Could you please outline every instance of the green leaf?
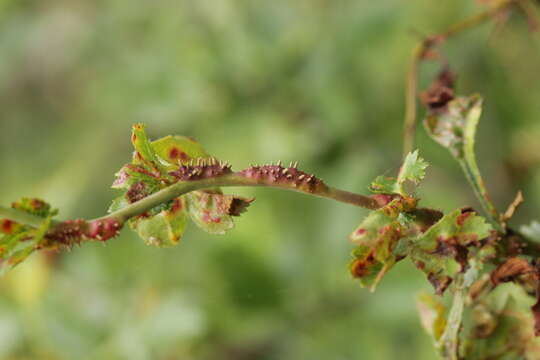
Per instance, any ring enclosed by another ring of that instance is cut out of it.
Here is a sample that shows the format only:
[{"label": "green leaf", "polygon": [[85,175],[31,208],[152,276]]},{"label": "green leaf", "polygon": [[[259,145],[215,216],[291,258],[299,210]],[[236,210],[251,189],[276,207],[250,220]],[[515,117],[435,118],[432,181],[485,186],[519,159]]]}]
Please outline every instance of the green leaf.
[{"label": "green leaf", "polygon": [[135,152],[133,156],[133,164],[143,164],[154,170],[159,170],[159,163],[157,158],[151,146],[148,138],[145,131],[145,124],[135,124],[132,128],[132,138],[131,136],[132,143],[135,149]]},{"label": "green leaf", "polygon": [[413,152],[408,154],[405,159],[401,168],[397,179],[397,183],[401,185],[407,180],[417,184],[425,177],[425,170],[429,165],[423,158],[419,157],[418,149]]},{"label": "green leaf", "polygon": [[196,225],[203,230],[211,234],[223,234],[235,225],[231,216],[238,216],[249,204],[254,199],[247,199],[229,195],[224,195],[219,191],[210,191],[195,191],[187,194],[188,210],[191,218]]},{"label": "green leaf", "polygon": [[360,279],[361,286],[369,287],[372,292],[378,283],[386,273],[398,260],[398,255],[395,251],[396,246],[401,238],[407,235],[406,228],[402,225],[403,217],[399,217],[401,213],[409,210],[409,206],[405,200],[400,198],[394,200],[383,208],[374,211],[369,214],[355,230],[350,236],[351,241],[359,246],[353,252],[354,259],[350,265],[350,269],[353,276]]},{"label": "green leaf", "polygon": [[458,273],[465,271],[468,264],[469,247],[480,246],[480,240],[488,237],[492,228],[483,218],[470,211],[463,212],[459,209],[446,215],[430,228],[411,242],[410,256],[415,265],[427,275],[429,280],[435,288],[438,294],[442,294]]},{"label": "green leaf", "polygon": [[410,181],[417,185],[425,176],[425,171],[428,166],[428,164],[423,158],[419,157],[418,150],[410,153],[406,156],[401,167],[397,178],[381,176],[379,176],[370,184],[370,190],[375,193],[391,194],[395,193],[403,195],[407,195],[407,194],[404,188],[405,181]]},{"label": "green leaf", "polygon": [[185,212],[185,200],[181,197],[176,199],[169,205],[167,209],[159,210],[155,210],[156,213],[149,216],[140,216],[130,220],[129,223],[130,227],[134,229],[147,245],[152,245],[161,247],[174,246],[180,241],[187,223],[187,216]]}]

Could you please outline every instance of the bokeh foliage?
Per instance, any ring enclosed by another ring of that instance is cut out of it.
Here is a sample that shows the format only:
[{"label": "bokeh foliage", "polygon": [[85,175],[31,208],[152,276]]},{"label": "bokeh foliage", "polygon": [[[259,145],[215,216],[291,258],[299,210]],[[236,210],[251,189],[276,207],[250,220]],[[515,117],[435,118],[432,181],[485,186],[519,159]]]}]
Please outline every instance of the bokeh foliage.
[{"label": "bokeh foliage", "polygon": [[[60,218],[102,216],[114,194],[109,188],[116,170],[130,159],[129,127],[133,122],[147,122],[153,139],[169,134],[191,135],[205,145],[208,152],[241,168],[252,162],[300,160],[302,168],[318,173],[328,184],[365,193],[371,179],[382,173],[395,174],[400,162],[404,73],[418,32],[424,34],[441,29],[482,7],[472,0],[290,1],[162,1],[0,0],[0,164],[0,200],[3,204],[26,195],[44,198],[62,210]],[[429,338],[423,334],[413,301],[418,290],[433,291],[408,262],[398,263],[373,294],[358,287],[345,268],[352,246],[345,237],[367,212],[344,205],[271,190],[238,189],[238,193],[258,198],[251,209],[238,221],[235,229],[219,239],[191,227],[178,247],[165,250],[147,247],[128,231],[105,246],[89,243],[68,253],[35,257],[0,281],[0,359],[390,359],[399,358],[432,359],[435,355]],[[490,25],[467,33],[446,45],[448,59],[459,76],[458,87],[461,93],[479,92],[484,98],[484,114],[477,141],[479,163],[495,203],[502,209],[521,187],[527,200],[514,221],[538,217],[540,190],[540,102],[540,37],[528,33],[526,23],[514,16],[496,33]],[[478,206],[450,155],[419,130],[418,146],[431,167],[420,191],[423,205],[439,207],[446,211],[465,205]],[[428,65],[420,83],[425,86],[436,69]]]}]

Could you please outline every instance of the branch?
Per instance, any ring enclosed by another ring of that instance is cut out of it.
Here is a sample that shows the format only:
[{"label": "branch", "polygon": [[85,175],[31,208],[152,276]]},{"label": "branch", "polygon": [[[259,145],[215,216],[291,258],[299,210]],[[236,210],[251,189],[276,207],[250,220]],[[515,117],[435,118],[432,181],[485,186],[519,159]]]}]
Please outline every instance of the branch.
[{"label": "branch", "polygon": [[445,31],[426,37],[414,48],[408,71],[406,76],[405,97],[405,104],[404,133],[403,152],[404,156],[414,149],[417,112],[418,82],[418,74],[420,65],[426,54],[429,49],[464,31],[477,26],[492,18],[494,15],[516,3],[516,0],[503,0],[493,7],[451,26]]},{"label": "branch", "polygon": [[292,183],[280,183],[272,182],[266,179],[257,179],[246,176],[243,171],[206,179],[185,181],[179,182],[161,190],[126,207],[96,220],[114,219],[121,224],[130,218],[144,213],[161,204],[192,191],[216,187],[247,187],[258,186],[276,188],[298,192],[318,197],[325,198],[369,209],[376,209],[384,205],[375,197],[371,197],[349,192],[324,185],[316,188],[295,187]]},{"label": "branch", "polygon": [[[80,235],[92,239],[105,240],[116,235],[117,231],[131,218],[145,213],[155,207],[168,202],[180,196],[193,191],[219,187],[235,187],[258,186],[276,188],[298,192],[318,197],[325,198],[369,209],[376,209],[384,205],[389,201],[390,197],[386,195],[375,195],[371,197],[345,191],[327,186],[321,181],[313,176],[300,178],[305,181],[299,185],[298,181],[273,181],[266,177],[256,177],[250,171],[254,168],[250,168],[243,171],[197,180],[180,181],[108,215],[88,221],[80,220],[70,220],[54,223],[49,232],[52,237],[63,243],[65,238]],[[45,219],[20,210],[0,206],[0,219],[5,218],[26,225],[38,227]],[[271,168],[271,166],[259,168],[262,169]]]}]

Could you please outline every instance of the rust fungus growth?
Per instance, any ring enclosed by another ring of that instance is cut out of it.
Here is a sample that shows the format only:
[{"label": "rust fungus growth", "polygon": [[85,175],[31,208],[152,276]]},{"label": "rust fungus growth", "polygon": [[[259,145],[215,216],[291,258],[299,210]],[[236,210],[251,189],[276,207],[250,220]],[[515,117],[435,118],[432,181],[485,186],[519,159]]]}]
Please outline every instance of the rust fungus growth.
[{"label": "rust fungus growth", "polygon": [[91,238],[96,240],[105,241],[118,235],[119,231],[121,227],[119,223],[116,219],[107,218],[105,219],[100,219],[92,221],[88,226],[88,231],[86,235]]},{"label": "rust fungus growth", "polygon": [[292,163],[287,167],[283,167],[279,161],[276,165],[253,166],[240,172],[240,174],[248,178],[255,180],[259,183],[295,188],[299,190],[312,193],[315,192],[327,190],[327,186],[319,179],[313,175],[297,169],[297,163]]},{"label": "rust fungus growth", "polygon": [[0,229],[2,233],[8,234],[12,233],[16,223],[8,219],[4,219],[0,220]]},{"label": "rust fungus growth", "polygon": [[356,278],[362,278],[370,274],[370,266],[372,266],[375,260],[373,256],[373,254],[369,254],[365,259],[355,259],[352,263],[350,269],[352,276]]},{"label": "rust fungus growth", "polygon": [[88,230],[88,224],[85,220],[81,219],[76,219],[74,220],[68,220],[58,224],[48,232],[45,238],[47,241],[43,245],[44,248],[54,248],[60,245],[71,246],[74,244],[78,244],[86,238],[86,233]]},{"label": "rust fungus growth", "polygon": [[177,170],[169,172],[170,175],[181,181],[199,180],[207,178],[211,178],[232,173],[230,164],[216,160],[215,158],[203,159],[199,157],[196,161],[192,160],[187,164],[180,166]]}]

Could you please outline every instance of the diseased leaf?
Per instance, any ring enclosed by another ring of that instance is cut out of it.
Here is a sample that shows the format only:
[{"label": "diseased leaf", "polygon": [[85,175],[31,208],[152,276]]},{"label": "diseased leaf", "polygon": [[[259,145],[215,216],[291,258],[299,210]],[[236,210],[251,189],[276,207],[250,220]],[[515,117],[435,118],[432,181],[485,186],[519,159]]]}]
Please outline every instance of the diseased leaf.
[{"label": "diseased leaf", "polygon": [[30,213],[37,216],[44,217],[53,216],[57,214],[59,210],[53,209],[49,206],[51,205],[40,199],[34,198],[28,198],[24,197],[19,200],[12,203],[12,208]]},{"label": "diseased leaf", "polygon": [[[481,98],[477,96],[470,97],[457,97],[448,103],[444,112],[433,112],[428,115],[424,121],[424,125],[428,133],[434,140],[447,149],[458,159],[464,158],[465,154],[465,131],[468,121],[472,122],[468,135],[471,136],[471,129],[474,129],[478,121],[481,107]],[[474,138],[474,130],[472,134]]]},{"label": "diseased leaf", "polygon": [[492,228],[484,219],[471,211],[463,211],[459,209],[446,215],[427,231],[412,242],[410,256],[415,265],[427,275],[429,280],[435,288],[438,294],[442,294],[457,274],[464,271],[468,264],[470,246],[481,248],[480,240],[488,237]]},{"label": "diseased leaf", "polygon": [[37,228],[20,224],[8,219],[0,219],[0,274],[3,274],[11,269],[23,261],[33,252],[39,248],[50,226],[52,217],[57,214],[57,210],[51,208],[49,204],[40,199],[28,198],[23,198],[11,204],[13,208],[30,213],[43,218],[42,224]]},{"label": "diseased leaf", "polygon": [[[113,200],[108,212],[115,212],[143,199],[177,182],[194,180],[221,175],[231,171],[229,165],[218,161],[207,153],[200,144],[190,138],[182,136],[167,136],[151,142],[148,138],[143,124],[133,125],[132,142],[135,149],[132,162],[122,167],[117,173],[112,188],[123,190],[123,195]],[[246,209],[253,200],[229,195],[223,195],[218,187],[203,191],[195,191],[182,196],[168,204],[163,204],[130,221],[130,226],[149,244],[160,246],[168,246],[177,244],[185,228],[188,215],[200,227],[211,234],[221,234],[234,226],[231,216],[237,216]]]},{"label": "diseased leaf", "polygon": [[384,274],[402,257],[394,252],[399,240],[407,235],[406,228],[402,225],[400,215],[403,212],[411,210],[415,206],[407,202],[407,199],[397,198],[386,206],[370,213],[350,236],[351,241],[359,246],[353,252],[354,259],[350,266],[350,270],[353,276],[360,279],[361,286],[369,287],[372,292]]},{"label": "diseased leaf", "polygon": [[501,230],[498,213],[490,198],[476,161],[474,149],[475,143],[475,136],[482,109],[482,98],[476,95],[468,97],[457,97],[446,104],[443,111],[431,111],[424,121],[425,128],[430,136],[437,142],[450,151],[460,164],[479,201],[489,217],[492,224]]},{"label": "diseased leaf", "polygon": [[520,287],[514,284],[509,283],[501,285],[477,301],[473,302],[465,313],[460,355],[462,359],[473,360],[498,359],[519,360],[535,360],[540,358],[540,338],[535,337],[533,326],[534,321],[533,317],[528,309],[531,303],[531,297]]},{"label": "diseased leaf", "polygon": [[168,170],[173,170],[177,169],[178,165],[187,163],[191,160],[195,160],[199,158],[210,158],[210,156],[198,142],[190,138],[182,136],[167,136],[151,142],[151,146],[156,155],[158,156],[162,164],[164,163]]},{"label": "diseased leaf", "polygon": [[231,216],[237,216],[246,209],[253,200],[229,195],[224,195],[218,191],[195,191],[187,194],[188,210],[191,218],[195,224],[203,230],[211,234],[223,234],[234,226],[233,220]]},{"label": "diseased leaf", "polygon": [[152,245],[161,247],[174,246],[180,241],[187,223],[187,216],[185,210],[185,200],[181,197],[174,200],[170,206],[166,209],[159,210],[154,210],[155,214],[148,216],[139,216],[129,221],[130,227],[134,229],[145,242],[148,245]]}]

